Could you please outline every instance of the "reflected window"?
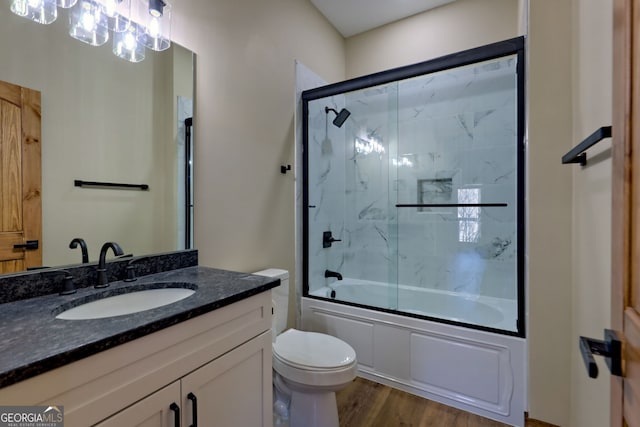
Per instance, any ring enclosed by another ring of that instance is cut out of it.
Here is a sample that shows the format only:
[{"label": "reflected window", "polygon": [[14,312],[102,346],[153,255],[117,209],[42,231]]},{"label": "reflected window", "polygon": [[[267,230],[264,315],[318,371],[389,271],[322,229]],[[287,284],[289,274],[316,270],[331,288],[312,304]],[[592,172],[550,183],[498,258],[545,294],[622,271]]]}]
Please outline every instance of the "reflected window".
[{"label": "reflected window", "polygon": [[[462,206],[458,208],[458,218],[459,242],[464,242],[473,243],[478,241],[480,237],[480,207],[470,206]],[[464,188],[462,189],[458,189],[458,204],[480,204],[480,188]]]}]

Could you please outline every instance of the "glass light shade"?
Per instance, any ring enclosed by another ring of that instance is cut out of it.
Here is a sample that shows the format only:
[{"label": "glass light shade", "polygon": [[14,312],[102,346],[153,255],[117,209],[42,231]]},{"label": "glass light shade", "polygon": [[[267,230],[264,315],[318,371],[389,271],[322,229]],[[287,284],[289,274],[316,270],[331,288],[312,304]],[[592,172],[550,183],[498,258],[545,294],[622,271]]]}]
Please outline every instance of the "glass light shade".
[{"label": "glass light shade", "polygon": [[12,0],[10,9],[14,14],[31,20],[41,24],[49,24],[55,21],[57,17],[57,9],[56,0]]},{"label": "glass light shade", "polygon": [[65,8],[65,9],[73,7],[77,2],[77,0],[57,0],[57,6],[61,8]]},{"label": "glass light shade", "polygon": [[138,39],[142,44],[151,49],[157,51],[167,50],[171,44],[171,5],[165,1],[161,0],[135,0],[138,6],[137,17],[142,28],[138,35]]},{"label": "glass light shade", "polygon": [[99,0],[103,12],[106,17],[101,23],[101,25],[106,25],[108,29],[117,32],[122,32],[128,29],[130,25],[131,9],[131,0]]},{"label": "glass light shade", "polygon": [[70,17],[70,27],[69,32],[70,36],[85,43],[95,46],[100,46],[107,42],[109,37],[109,31],[106,24],[106,16],[103,12],[100,4],[92,0],[80,0],[78,4],[71,10]]},{"label": "glass light shade", "polygon": [[128,61],[136,63],[145,59],[145,46],[137,40],[137,34],[140,30],[137,24],[132,23],[126,31],[113,34],[113,53],[117,56]]}]

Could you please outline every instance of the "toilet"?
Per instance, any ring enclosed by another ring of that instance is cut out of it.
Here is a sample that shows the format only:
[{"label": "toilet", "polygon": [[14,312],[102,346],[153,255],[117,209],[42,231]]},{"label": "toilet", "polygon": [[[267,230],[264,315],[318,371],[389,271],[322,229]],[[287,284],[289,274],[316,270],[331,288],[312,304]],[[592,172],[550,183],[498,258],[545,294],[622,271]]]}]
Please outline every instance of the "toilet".
[{"label": "toilet", "polygon": [[280,286],[272,290],[274,312],[272,320],[273,347],[274,427],[282,426],[297,427],[339,427],[335,392],[345,387],[355,379],[357,371],[357,361],[355,352],[349,344],[335,337],[326,334],[289,329],[285,331],[287,320],[289,285],[289,271],[278,269],[266,269],[252,274],[281,279]]}]

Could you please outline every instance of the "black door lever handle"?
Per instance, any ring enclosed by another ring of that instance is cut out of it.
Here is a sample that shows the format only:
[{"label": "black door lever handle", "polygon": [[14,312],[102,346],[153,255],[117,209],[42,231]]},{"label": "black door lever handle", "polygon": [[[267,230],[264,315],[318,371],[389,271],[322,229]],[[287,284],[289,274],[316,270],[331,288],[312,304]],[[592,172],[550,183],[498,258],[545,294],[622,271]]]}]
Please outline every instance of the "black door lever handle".
[{"label": "black door lever handle", "polygon": [[13,247],[15,249],[19,249],[34,250],[38,249],[39,245],[39,241],[37,240],[27,240],[26,243],[20,244],[14,244]]},{"label": "black door lever handle", "polygon": [[598,340],[581,336],[580,335],[579,342],[581,354],[590,378],[597,378],[598,374],[598,368],[593,355],[599,355],[604,356],[612,375],[622,376],[622,344],[617,332],[609,329],[605,329],[605,340]]}]

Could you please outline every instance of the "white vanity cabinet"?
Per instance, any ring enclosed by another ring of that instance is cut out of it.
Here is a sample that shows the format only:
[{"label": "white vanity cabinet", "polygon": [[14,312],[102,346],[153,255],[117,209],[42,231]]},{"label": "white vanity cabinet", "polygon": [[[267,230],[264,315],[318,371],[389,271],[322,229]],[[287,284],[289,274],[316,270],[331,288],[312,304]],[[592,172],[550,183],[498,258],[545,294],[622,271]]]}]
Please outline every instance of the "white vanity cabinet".
[{"label": "white vanity cabinet", "polygon": [[[177,425],[188,426],[195,425],[196,418],[200,426],[229,426],[266,426],[265,420],[271,420],[271,414],[267,412],[271,404],[271,363],[266,359],[272,356],[264,353],[271,345],[271,333],[263,333],[258,337],[231,351],[160,390],[98,424],[97,427],[173,427]],[[175,422],[176,413],[181,420],[181,425]]]},{"label": "white vanity cabinet", "polygon": [[144,426],[175,427],[175,408],[180,410],[181,427],[194,424],[194,401],[189,398],[191,394],[196,397],[198,425],[210,427],[270,427],[272,420],[272,378],[271,299],[270,292],[266,291],[240,301],[48,372],[0,390],[0,401],[4,405],[64,405],[65,427],[84,427],[95,425],[102,427]]},{"label": "white vanity cabinet", "polygon": [[96,427],[175,427],[175,410],[177,409],[177,415],[181,417],[181,409],[176,402],[180,402],[180,382],[176,381],[118,413],[97,424]]}]

